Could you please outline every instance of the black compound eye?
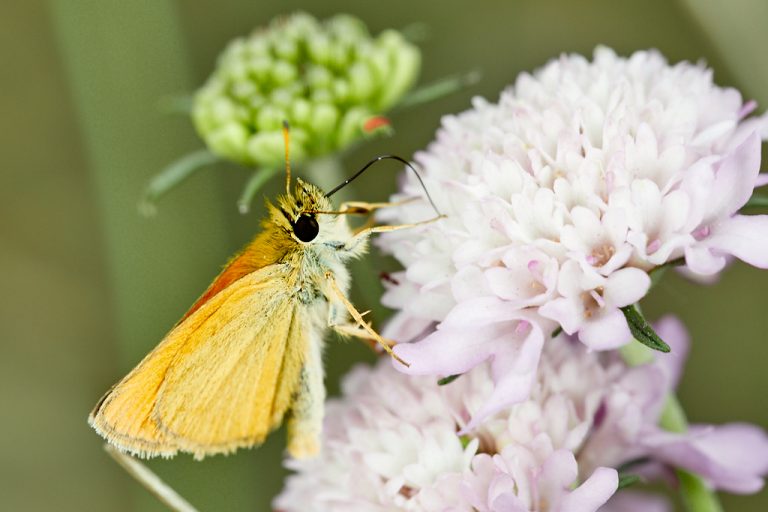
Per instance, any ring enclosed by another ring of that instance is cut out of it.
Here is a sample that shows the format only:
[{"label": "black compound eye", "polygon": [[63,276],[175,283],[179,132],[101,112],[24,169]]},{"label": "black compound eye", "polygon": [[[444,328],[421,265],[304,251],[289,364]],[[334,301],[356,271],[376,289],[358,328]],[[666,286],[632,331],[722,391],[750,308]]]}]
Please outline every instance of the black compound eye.
[{"label": "black compound eye", "polygon": [[293,230],[297,238],[303,242],[309,242],[316,238],[319,232],[319,226],[314,216],[305,214],[302,214],[295,222],[293,225]]}]

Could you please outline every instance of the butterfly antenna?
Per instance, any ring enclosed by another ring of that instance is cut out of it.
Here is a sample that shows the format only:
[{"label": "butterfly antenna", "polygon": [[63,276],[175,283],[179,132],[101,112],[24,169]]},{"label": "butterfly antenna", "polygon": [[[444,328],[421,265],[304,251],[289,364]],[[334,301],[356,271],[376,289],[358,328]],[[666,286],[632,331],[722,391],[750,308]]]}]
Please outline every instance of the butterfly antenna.
[{"label": "butterfly antenna", "polygon": [[415,175],[424,192],[427,199],[438,216],[442,215],[436,206],[427,189],[421,177],[412,164],[403,158],[396,155],[381,155],[374,158],[365,165],[358,171],[350,177],[327,193],[325,197],[329,197],[350,183],[361,175],[370,167],[374,164],[382,160],[388,159],[392,159],[400,162],[407,166]]},{"label": "butterfly antenna", "polygon": [[285,151],[285,161],[286,183],[286,194],[290,194],[290,182],[291,180],[290,163],[289,155],[290,151],[290,127],[288,121],[284,120],[282,129],[284,141]]}]

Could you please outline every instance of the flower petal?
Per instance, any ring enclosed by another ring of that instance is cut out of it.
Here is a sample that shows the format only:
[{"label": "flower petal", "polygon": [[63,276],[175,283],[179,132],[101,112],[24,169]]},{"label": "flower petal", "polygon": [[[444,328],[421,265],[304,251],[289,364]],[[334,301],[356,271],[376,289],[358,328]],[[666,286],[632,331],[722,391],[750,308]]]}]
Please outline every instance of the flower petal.
[{"label": "flower petal", "polygon": [[751,196],[759,173],[761,154],[761,146],[762,142],[757,132],[753,132],[750,136],[723,159],[716,171],[714,186],[710,199],[712,202],[708,208],[711,212],[721,212],[728,215],[733,214],[747,202]]},{"label": "flower petal", "polygon": [[688,355],[689,347],[689,335],[682,322],[676,317],[672,315],[667,315],[658,320],[655,324],[655,330],[661,339],[665,341],[671,348],[669,353],[655,352],[655,364],[661,368],[668,376],[670,387],[670,391],[676,388],[683,370],[684,365]]},{"label": "flower petal", "polygon": [[498,349],[498,339],[511,330],[508,324],[495,324],[475,328],[467,327],[454,327],[440,328],[425,338],[415,343],[402,343],[395,346],[393,350],[396,355],[407,363],[408,367],[393,359],[393,365],[400,371],[413,375],[437,375],[446,376],[463,373],[475,366],[489,357]]},{"label": "flower petal", "polygon": [[615,272],[607,278],[604,288],[603,298],[608,306],[621,307],[636,303],[645,296],[649,289],[651,284],[650,278],[646,272],[636,268],[625,268]]},{"label": "flower petal", "polygon": [[494,355],[492,366],[492,373],[495,385],[494,389],[479,411],[474,414],[470,422],[462,429],[461,434],[469,432],[487,417],[510,405],[528,398],[535,379],[539,360],[543,346],[544,338],[542,331],[537,325],[531,324],[525,340],[517,340],[505,339],[502,347]]},{"label": "flower petal", "polygon": [[715,487],[729,492],[747,494],[759,491],[763,485],[763,477],[768,471],[768,437],[762,429],[752,425],[736,423],[715,427],[708,426],[692,427],[686,434],[673,434],[662,432],[646,437],[645,443],[652,448],[654,457],[676,467],[680,467],[699,474],[705,478]]},{"label": "flower petal", "polygon": [[590,477],[577,488],[563,498],[558,508],[558,512],[594,512],[601,508],[616,491],[618,487],[618,473],[614,468],[599,467],[594,471]]},{"label": "flower petal", "polygon": [[522,318],[526,318],[525,314],[507,302],[495,297],[480,297],[472,299],[466,300],[458,304],[450,311],[441,324],[441,328],[447,327],[485,326],[484,325]]},{"label": "flower petal", "polygon": [[720,255],[715,255],[710,251],[708,247],[701,245],[696,246],[690,246],[685,249],[685,258],[686,268],[694,274],[705,276],[710,276],[722,270],[726,264],[726,258]]},{"label": "flower petal", "polygon": [[759,268],[768,268],[768,215],[757,215],[751,216],[737,215],[724,221],[713,227],[710,236],[703,241],[705,246],[719,252],[733,255],[749,264]]},{"label": "flower petal", "polygon": [[566,298],[561,297],[550,301],[546,303],[539,308],[539,314],[554,321],[558,322],[564,331],[569,334],[575,333],[583,323],[584,313],[584,309],[582,301],[578,297]]},{"label": "flower petal", "polygon": [[595,350],[608,350],[617,348],[631,341],[632,336],[623,313],[618,309],[604,312],[598,316],[589,320],[583,324],[579,331],[579,340],[589,347]]}]

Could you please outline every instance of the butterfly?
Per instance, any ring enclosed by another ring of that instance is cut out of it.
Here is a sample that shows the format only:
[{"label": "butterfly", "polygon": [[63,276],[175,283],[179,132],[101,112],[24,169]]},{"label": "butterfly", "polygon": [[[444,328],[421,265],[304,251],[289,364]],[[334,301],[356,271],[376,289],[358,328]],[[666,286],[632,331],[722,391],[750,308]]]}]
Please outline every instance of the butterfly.
[{"label": "butterfly", "polygon": [[287,418],[288,453],[295,458],[311,457],[319,452],[325,396],[322,356],[325,332],[331,329],[343,335],[375,340],[394,358],[390,345],[367,322],[346,296],[351,283],[347,262],[364,254],[371,234],[431,223],[442,217],[427,193],[437,217],[414,224],[391,226],[367,226],[353,232],[345,219],[348,214],[364,215],[396,203],[347,202],[335,211],[329,197],[380,159],[393,158],[415,169],[404,159],[391,155],[379,156],[329,193],[299,178],[291,190],[288,123],[283,128],[286,152],[286,193],[278,197],[275,204],[267,203],[268,215],[262,223],[262,231],[240,253],[233,257],[204,293],[156,347],[134,369],[103,396],[89,416],[88,423],[113,446],[123,452],[142,457],[171,457],[180,452],[190,452],[196,459],[258,445]]}]

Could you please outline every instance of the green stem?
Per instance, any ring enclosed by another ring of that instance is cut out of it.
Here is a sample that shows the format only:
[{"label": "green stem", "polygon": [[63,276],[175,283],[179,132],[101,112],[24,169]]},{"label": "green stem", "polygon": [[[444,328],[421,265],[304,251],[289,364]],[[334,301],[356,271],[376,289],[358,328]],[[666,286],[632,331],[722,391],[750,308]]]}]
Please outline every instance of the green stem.
[{"label": "green stem", "polygon": [[409,108],[436,100],[462,90],[479,82],[481,75],[480,71],[474,70],[463,74],[447,76],[425,85],[421,86],[410,92],[400,100],[392,112]]},{"label": "green stem", "polygon": [[254,196],[258,190],[276,174],[277,169],[273,168],[262,168],[255,171],[249,179],[245,186],[237,203],[239,212],[244,215],[248,213]]},{"label": "green stem", "polygon": [[139,211],[143,214],[148,216],[156,214],[156,203],[159,198],[188,178],[194,173],[205,166],[218,162],[221,159],[206,149],[201,149],[188,154],[178,159],[166,167],[156,175],[152,177],[144,191],[143,196],[139,204]]},{"label": "green stem", "polygon": [[[323,157],[308,161],[305,166],[307,177],[315,184],[325,191],[330,190],[346,179],[346,174],[340,157],[334,155]],[[336,202],[347,200],[353,187],[350,185],[339,191],[335,198]]]},{"label": "green stem", "polygon": [[[690,512],[723,512],[716,493],[710,489],[700,476],[678,468],[676,472],[680,485],[679,490],[686,509]],[[675,433],[685,433],[688,429],[688,422],[683,408],[675,394],[671,392],[668,396],[658,424],[665,430]],[[620,349],[621,356],[629,366],[636,366],[650,363],[655,356],[653,351],[639,342],[631,342]]]}]

